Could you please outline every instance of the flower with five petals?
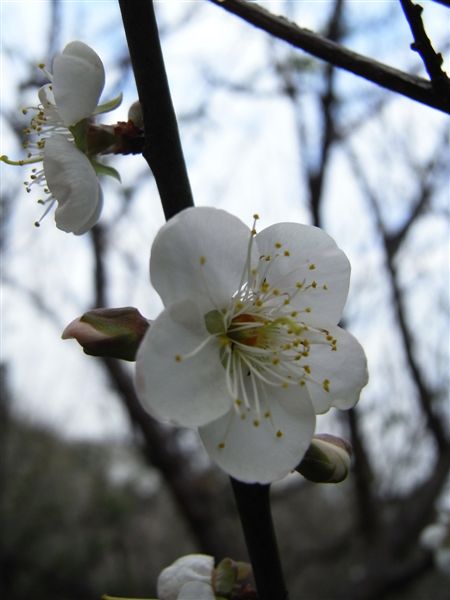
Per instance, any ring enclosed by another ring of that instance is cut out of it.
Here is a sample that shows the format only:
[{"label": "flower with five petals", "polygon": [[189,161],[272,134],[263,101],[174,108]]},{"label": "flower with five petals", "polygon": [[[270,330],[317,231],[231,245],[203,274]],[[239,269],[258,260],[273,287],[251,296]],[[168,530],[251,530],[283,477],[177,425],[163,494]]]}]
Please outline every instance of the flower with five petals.
[{"label": "flower with five petals", "polygon": [[285,476],[299,464],[312,439],[316,414],[323,413],[333,406],[344,409],[354,406],[367,379],[366,359],[361,346],[353,336],[338,326],[349,288],[350,266],[345,255],[325,232],[315,227],[293,223],[282,223],[270,226],[258,233],[227,212],[212,208],[201,207],[184,210],[163,226],[153,242],[150,263],[151,281],[166,307],[148,330],[138,351],[136,370],[136,388],[143,406],[156,418],[173,424],[197,428],[210,457],[230,475],[241,481],[267,483]]},{"label": "flower with five petals", "polygon": [[27,159],[12,161],[4,155],[0,159],[8,164],[20,165],[42,163],[42,168],[33,167],[30,179],[25,185],[28,192],[35,188],[40,188],[45,196],[38,201],[47,206],[44,217],[56,202],[55,221],[58,228],[78,235],[86,232],[97,222],[102,208],[102,192],[97,176],[99,172],[119,177],[115,170],[94,160],[98,148],[93,152],[89,142],[88,133],[91,122],[95,115],[117,108],[121,101],[121,96],[105,104],[97,105],[106,80],[102,61],[94,50],[82,42],[73,40],[53,59],[53,73],[48,72],[43,64],[39,66],[51,82],[40,88],[38,106],[24,109],[24,113],[33,110],[30,126],[24,131],[29,137],[23,146],[28,150]]}]

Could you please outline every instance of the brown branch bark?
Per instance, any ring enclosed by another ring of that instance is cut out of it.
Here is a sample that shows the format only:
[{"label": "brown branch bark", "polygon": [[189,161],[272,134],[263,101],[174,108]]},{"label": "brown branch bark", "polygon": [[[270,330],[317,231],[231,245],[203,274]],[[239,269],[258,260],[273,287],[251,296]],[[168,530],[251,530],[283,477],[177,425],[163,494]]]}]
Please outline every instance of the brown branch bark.
[{"label": "brown branch bark", "polygon": [[282,17],[274,15],[259,5],[242,0],[208,0],[212,3],[238,16],[250,24],[306,52],[335,66],[353,73],[384,88],[441,111],[450,114],[450,98],[445,94],[438,93],[429,81],[409,74],[352,51],[322,36],[307,29],[302,28]]}]

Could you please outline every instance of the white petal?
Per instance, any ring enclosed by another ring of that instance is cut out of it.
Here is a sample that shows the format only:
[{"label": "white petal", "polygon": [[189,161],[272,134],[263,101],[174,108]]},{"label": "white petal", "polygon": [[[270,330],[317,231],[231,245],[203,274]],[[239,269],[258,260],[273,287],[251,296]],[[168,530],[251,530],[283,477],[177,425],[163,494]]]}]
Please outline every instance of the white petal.
[{"label": "white petal", "polygon": [[255,237],[259,254],[272,257],[270,269],[267,276],[267,282],[281,290],[291,287],[295,289],[296,283],[304,283],[303,289],[291,300],[291,306],[296,310],[312,309],[310,313],[304,313],[303,320],[307,323],[324,326],[337,324],[341,317],[348,292],[350,273],[350,266],[347,257],[337,246],[334,240],[322,230],[316,227],[293,223],[278,223],[263,230]]},{"label": "white petal", "polygon": [[204,582],[189,582],[183,585],[177,598],[177,600],[215,600],[215,595],[211,584]]},{"label": "white petal", "polygon": [[[328,343],[311,344],[309,356],[306,360],[311,369],[310,379],[306,382],[315,410],[317,414],[325,412],[332,406],[342,409],[347,409],[352,407],[357,403],[361,390],[366,384],[368,380],[367,363],[363,348],[355,338],[348,332],[336,326],[329,328],[329,332],[337,341],[337,348],[334,352]],[[325,391],[323,383],[325,379],[329,380],[329,392]]]},{"label": "white petal", "polygon": [[[214,564],[214,558],[210,555],[194,554],[181,557],[168,567],[163,570],[160,574],[157,581],[157,591],[159,600],[179,600],[179,594],[184,585],[189,582],[201,582],[209,584],[211,581]],[[200,596],[194,600],[200,600]]]},{"label": "white petal", "polygon": [[239,219],[224,211],[207,207],[188,208],[170,220],[160,231],[156,237],[152,247],[150,265],[151,281],[166,305],[185,299],[194,300],[203,311],[223,308],[229,301],[239,286],[244,268],[250,235],[249,229]]},{"label": "white petal", "polygon": [[43,163],[45,176],[50,191],[57,201],[58,206],[55,212],[56,226],[64,231],[79,234],[83,233],[95,224],[100,213],[102,202],[102,196],[99,184],[94,170],[87,157],[63,136],[56,135],[46,140]]},{"label": "white petal", "polygon": [[[311,405],[307,391],[300,387],[286,389],[278,387],[268,389],[267,394],[271,417],[265,417],[264,412],[259,416],[253,411],[247,411],[244,420],[232,409],[228,414],[213,422],[200,428],[199,433],[209,455],[218,465],[234,478],[249,483],[267,483],[281,478],[286,475],[298,465],[310,444],[314,432],[315,422],[315,415]],[[282,437],[277,437],[277,431],[282,432]],[[259,422],[259,426],[254,425],[255,420]]]},{"label": "white petal", "polygon": [[[136,388],[140,400],[149,413],[161,420],[188,427],[195,427],[209,422],[224,414],[229,409],[231,402],[225,383],[225,372],[220,360],[218,340],[210,336],[205,327],[204,318],[194,303],[186,301],[172,305],[155,320],[147,332],[139,348],[136,361]],[[176,357],[193,351],[208,338],[212,339],[203,349],[190,358],[186,358],[178,362]]]},{"label": "white petal", "polygon": [[89,116],[94,112],[104,86],[105,76],[103,64],[100,58],[93,49],[81,42],[76,41],[68,44],[64,49],[62,53],[55,56],[53,63],[53,92],[59,112],[66,126],[70,126]]}]

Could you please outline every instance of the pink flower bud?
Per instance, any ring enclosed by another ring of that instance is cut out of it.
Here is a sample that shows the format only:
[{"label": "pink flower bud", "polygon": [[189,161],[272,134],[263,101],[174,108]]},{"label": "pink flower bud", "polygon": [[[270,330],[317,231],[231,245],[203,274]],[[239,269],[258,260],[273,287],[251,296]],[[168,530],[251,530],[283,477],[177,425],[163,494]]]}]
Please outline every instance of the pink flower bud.
[{"label": "pink flower bud", "polygon": [[62,339],[75,338],[82,347],[87,355],[118,358],[131,361],[135,360],[136,353],[140,343],[149,326],[149,321],[142,316],[136,308],[129,307],[110,309],[95,309],[87,312],[70,323],[63,332]]}]

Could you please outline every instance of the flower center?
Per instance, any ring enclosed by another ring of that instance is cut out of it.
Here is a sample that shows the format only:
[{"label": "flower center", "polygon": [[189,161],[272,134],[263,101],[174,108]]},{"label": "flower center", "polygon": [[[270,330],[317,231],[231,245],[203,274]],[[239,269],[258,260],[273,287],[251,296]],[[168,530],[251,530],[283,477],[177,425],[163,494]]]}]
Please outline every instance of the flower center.
[{"label": "flower center", "polygon": [[[250,237],[246,260],[239,287],[226,307],[210,310],[205,316],[205,325],[209,335],[198,347],[188,354],[175,356],[177,362],[195,355],[216,339],[219,343],[220,360],[224,369],[227,388],[237,414],[244,420],[251,413],[257,417],[252,420],[254,427],[259,427],[262,418],[272,419],[270,409],[271,399],[270,388],[275,387],[305,386],[310,381],[319,384],[325,392],[329,392],[331,383],[328,378],[317,382],[308,359],[313,345],[326,343],[331,351],[337,351],[337,340],[325,329],[315,327],[305,322],[305,316],[313,311],[313,307],[307,305],[305,292],[318,289],[325,293],[328,288],[326,282],[312,280],[312,272],[316,270],[315,263],[307,262],[305,268],[309,276],[299,281],[292,276],[301,266],[289,263],[290,269],[273,269],[277,261],[289,261],[290,253],[281,242],[275,242],[273,255],[260,255],[255,265],[253,253],[255,230],[253,226]],[[206,263],[207,257],[201,256],[198,261],[202,268]],[[304,303],[298,300],[305,296]],[[283,434],[277,431],[277,438]]]},{"label": "flower center", "polygon": [[232,319],[230,326],[226,334],[231,341],[249,346],[264,347],[267,343],[264,326],[266,323],[263,317],[257,316],[250,314],[240,314]]}]

